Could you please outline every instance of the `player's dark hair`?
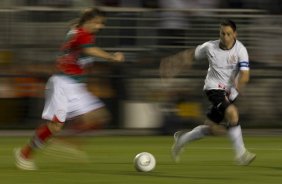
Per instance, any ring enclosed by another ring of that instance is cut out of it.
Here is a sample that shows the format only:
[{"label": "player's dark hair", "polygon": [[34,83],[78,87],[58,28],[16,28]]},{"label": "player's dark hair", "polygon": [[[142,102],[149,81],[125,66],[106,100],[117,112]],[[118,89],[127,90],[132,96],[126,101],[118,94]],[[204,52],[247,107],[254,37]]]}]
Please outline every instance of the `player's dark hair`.
[{"label": "player's dark hair", "polygon": [[105,17],[105,12],[104,12],[97,8],[90,8],[92,9],[88,9],[84,10],[77,21],[77,25],[78,27],[83,25],[83,24],[89,20],[90,20],[96,17],[97,16]]},{"label": "player's dark hair", "polygon": [[234,21],[227,19],[225,20],[223,20],[220,25],[223,26],[230,26],[233,30],[235,32],[237,28],[236,23]]}]

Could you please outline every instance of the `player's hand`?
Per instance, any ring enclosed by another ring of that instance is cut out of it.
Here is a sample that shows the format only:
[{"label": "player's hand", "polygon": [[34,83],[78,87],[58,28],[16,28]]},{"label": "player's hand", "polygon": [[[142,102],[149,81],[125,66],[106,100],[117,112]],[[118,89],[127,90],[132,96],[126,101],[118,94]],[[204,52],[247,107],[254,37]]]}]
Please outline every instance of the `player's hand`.
[{"label": "player's hand", "polygon": [[160,74],[162,78],[172,78],[176,76],[181,73],[184,69],[187,69],[191,67],[192,62],[194,58],[194,49],[187,49],[183,51],[171,56],[163,58],[161,61],[160,68]]},{"label": "player's hand", "polygon": [[113,54],[114,56],[114,61],[119,62],[124,62],[125,58],[123,53],[119,52],[117,52]]},{"label": "player's hand", "polygon": [[239,93],[237,89],[233,87],[232,87],[229,92],[228,99],[232,102],[233,101],[238,97]]},{"label": "player's hand", "polygon": [[173,81],[174,73],[171,58],[169,57],[165,58],[163,58],[160,63],[159,74],[160,74],[161,84],[166,88],[170,87],[172,85]]},{"label": "player's hand", "polygon": [[160,72],[160,77],[163,79],[173,78],[176,72],[175,69],[177,69],[173,66],[173,62],[171,58],[170,57],[166,57],[161,60],[159,72]]}]

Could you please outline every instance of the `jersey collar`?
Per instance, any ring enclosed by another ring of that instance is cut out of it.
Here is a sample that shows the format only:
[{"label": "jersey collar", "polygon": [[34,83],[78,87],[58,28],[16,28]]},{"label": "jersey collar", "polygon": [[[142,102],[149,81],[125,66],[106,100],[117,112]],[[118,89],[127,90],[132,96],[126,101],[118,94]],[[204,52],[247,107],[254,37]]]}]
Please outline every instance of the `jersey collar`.
[{"label": "jersey collar", "polygon": [[237,40],[235,39],[231,48],[229,49],[225,49],[222,45],[220,41],[219,42],[219,48],[223,50],[231,50],[234,46],[235,45]]}]

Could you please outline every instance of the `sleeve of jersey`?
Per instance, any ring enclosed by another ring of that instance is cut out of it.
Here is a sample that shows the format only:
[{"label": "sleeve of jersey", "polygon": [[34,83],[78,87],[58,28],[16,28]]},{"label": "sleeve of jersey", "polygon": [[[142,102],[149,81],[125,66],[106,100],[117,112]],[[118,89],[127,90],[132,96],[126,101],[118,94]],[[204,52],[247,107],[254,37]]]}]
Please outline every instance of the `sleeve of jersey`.
[{"label": "sleeve of jersey", "polygon": [[198,45],[195,50],[194,56],[196,60],[201,60],[206,58],[206,53],[207,43],[203,43],[205,44]]},{"label": "sleeve of jersey", "polygon": [[84,48],[93,47],[95,45],[94,40],[94,36],[90,34],[84,34],[86,33],[79,35],[78,40],[77,39],[80,48]]},{"label": "sleeve of jersey", "polygon": [[241,49],[239,56],[239,69],[242,70],[249,70],[249,59],[247,50],[245,47]]}]

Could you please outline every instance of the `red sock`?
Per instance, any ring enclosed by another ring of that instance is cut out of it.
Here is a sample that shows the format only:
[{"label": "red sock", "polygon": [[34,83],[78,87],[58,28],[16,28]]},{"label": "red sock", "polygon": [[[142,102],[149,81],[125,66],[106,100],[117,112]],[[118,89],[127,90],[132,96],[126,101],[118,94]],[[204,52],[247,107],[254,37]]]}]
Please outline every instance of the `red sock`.
[{"label": "red sock", "polygon": [[35,133],[38,138],[42,143],[46,142],[47,139],[51,136],[52,136],[52,133],[48,127],[48,126],[49,125],[45,124],[41,126],[36,130],[36,131]]},{"label": "red sock", "polygon": [[42,147],[46,142],[52,135],[52,133],[48,127],[47,124],[44,124],[36,129],[34,137],[31,140],[29,144],[22,148],[21,152],[24,157],[26,158],[30,158],[32,153],[34,149]]}]

